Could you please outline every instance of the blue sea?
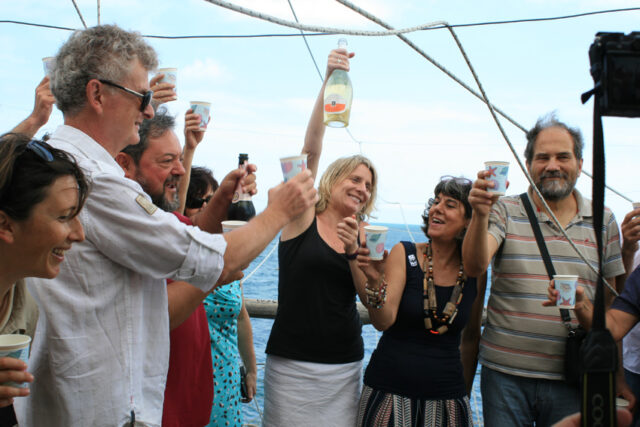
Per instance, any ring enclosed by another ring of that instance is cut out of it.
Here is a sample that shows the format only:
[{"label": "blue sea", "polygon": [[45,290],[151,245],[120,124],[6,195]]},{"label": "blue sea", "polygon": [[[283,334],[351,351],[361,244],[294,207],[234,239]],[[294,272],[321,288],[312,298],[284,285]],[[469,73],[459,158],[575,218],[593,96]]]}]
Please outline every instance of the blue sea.
[{"label": "blue sea", "polygon": [[[278,275],[277,238],[263,252],[245,271],[244,294],[245,298],[266,299],[277,300]],[[252,319],[253,335],[258,368],[258,383],[257,398],[249,404],[243,404],[243,415],[245,424],[261,425],[261,414],[263,406],[263,380],[266,344],[269,336],[273,321],[269,319]],[[407,241],[424,242],[426,239],[419,225],[389,224],[379,224],[389,227],[386,246],[389,250],[397,243],[403,240]],[[370,325],[364,325],[363,330],[363,336],[365,348],[363,367],[367,365],[369,359],[376,346],[381,334]],[[479,382],[479,373],[474,383],[471,399],[474,421],[474,425],[482,425],[482,413]]]}]

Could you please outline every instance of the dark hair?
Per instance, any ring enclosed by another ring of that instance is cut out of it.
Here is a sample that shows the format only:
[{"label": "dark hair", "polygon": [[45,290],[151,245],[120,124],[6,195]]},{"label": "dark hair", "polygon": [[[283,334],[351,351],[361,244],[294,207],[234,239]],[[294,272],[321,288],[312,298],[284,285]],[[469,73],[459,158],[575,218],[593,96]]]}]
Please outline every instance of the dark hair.
[{"label": "dark hair", "polygon": [[558,120],[554,112],[551,113],[539,118],[533,128],[526,133],[527,144],[524,153],[527,165],[530,165],[533,158],[536,140],[540,132],[551,127],[558,127],[567,131],[570,135],[573,141],[573,148],[574,154],[577,160],[582,159],[582,153],[584,144],[582,134],[578,128],[573,128]]},{"label": "dark hair", "polygon": [[[442,176],[440,181],[436,186],[433,193],[436,198],[440,193],[460,201],[463,205],[465,218],[469,219],[472,215],[472,208],[468,199],[470,191],[472,187],[472,182],[463,177]],[[428,212],[435,202],[435,198],[430,198],[424,211],[422,217],[423,221],[423,225],[421,228],[427,238],[429,238],[428,234],[429,222]],[[466,231],[465,229],[457,239],[460,248]]]},{"label": "dark hair", "polygon": [[149,138],[157,138],[161,136],[169,130],[173,130],[175,126],[175,118],[169,114],[166,110],[161,109],[150,119],[145,119],[141,124],[139,130],[140,141],[136,144],[126,146],[122,151],[132,157],[136,166],[137,166],[142,155],[148,147],[149,142]]},{"label": "dark hair", "polygon": [[186,200],[186,204],[188,207],[195,198],[202,198],[206,193],[208,188],[210,187],[214,193],[218,188],[219,184],[213,176],[212,171],[205,167],[192,167],[190,177],[189,187],[188,187]]},{"label": "dark hair", "polygon": [[34,207],[45,199],[49,186],[53,184],[56,179],[66,176],[72,176],[78,184],[78,203],[71,217],[77,215],[83,206],[89,191],[89,182],[73,157],[64,151],[53,148],[44,141],[32,140],[27,135],[12,133],[8,133],[0,136],[0,209],[13,219],[20,221],[28,219]]}]

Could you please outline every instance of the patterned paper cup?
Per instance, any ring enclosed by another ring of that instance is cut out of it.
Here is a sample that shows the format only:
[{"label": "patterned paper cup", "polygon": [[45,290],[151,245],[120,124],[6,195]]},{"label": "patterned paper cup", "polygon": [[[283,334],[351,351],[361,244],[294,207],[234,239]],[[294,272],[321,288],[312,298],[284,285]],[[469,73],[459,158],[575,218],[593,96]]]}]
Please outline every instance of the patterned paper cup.
[{"label": "patterned paper cup", "polygon": [[241,227],[248,223],[246,221],[232,220],[225,220],[227,221],[222,221],[223,234],[224,233],[225,233]]},{"label": "patterned paper cup", "polygon": [[307,154],[301,154],[303,155],[288,157],[280,158],[281,167],[283,174],[284,182],[286,182],[293,177],[299,173],[307,169]]},{"label": "patterned paper cup", "polygon": [[[10,357],[19,359],[27,363],[29,355],[29,350],[31,339],[29,336],[16,334],[7,334],[5,335],[0,335],[0,357]],[[1,384],[5,386],[24,388],[28,387],[27,383],[6,382]]]},{"label": "patterned paper cup", "polygon": [[45,75],[50,76],[51,73],[55,64],[55,57],[46,57],[42,58],[43,67]]},{"label": "patterned paper cup", "polygon": [[384,249],[388,227],[383,226],[368,225],[364,227],[366,238],[366,245],[370,252],[369,257],[373,260],[383,260]]},{"label": "patterned paper cup", "polygon": [[190,107],[195,114],[199,114],[201,117],[200,130],[205,131],[207,127],[210,120],[210,111],[211,103],[207,102],[195,101],[190,101]]},{"label": "patterned paper cup", "polygon": [[485,164],[485,170],[490,171],[490,175],[486,179],[495,183],[494,188],[488,188],[487,191],[491,193],[500,195],[504,195],[506,191],[506,186],[509,166],[509,162],[497,161],[486,161]]},{"label": "patterned paper cup", "polygon": [[169,83],[174,85],[174,92],[178,91],[177,90],[177,68],[161,68],[157,70],[158,75],[159,74],[164,74],[164,77],[158,82],[161,83]]},{"label": "patterned paper cup", "polygon": [[559,308],[572,309],[575,307],[576,293],[576,289],[578,277],[577,275],[553,275],[555,288],[559,293],[557,301],[557,305]]}]

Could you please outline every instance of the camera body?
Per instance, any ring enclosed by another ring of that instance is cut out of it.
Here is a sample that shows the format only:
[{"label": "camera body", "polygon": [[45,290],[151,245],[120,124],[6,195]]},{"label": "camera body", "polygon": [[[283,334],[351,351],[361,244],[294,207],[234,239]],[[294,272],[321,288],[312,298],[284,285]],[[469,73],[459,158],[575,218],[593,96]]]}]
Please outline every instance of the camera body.
[{"label": "camera body", "polygon": [[590,69],[597,91],[596,102],[600,102],[600,111],[602,116],[635,117],[640,117],[640,32],[632,32],[628,34],[609,32],[598,32],[589,50],[591,69]]}]

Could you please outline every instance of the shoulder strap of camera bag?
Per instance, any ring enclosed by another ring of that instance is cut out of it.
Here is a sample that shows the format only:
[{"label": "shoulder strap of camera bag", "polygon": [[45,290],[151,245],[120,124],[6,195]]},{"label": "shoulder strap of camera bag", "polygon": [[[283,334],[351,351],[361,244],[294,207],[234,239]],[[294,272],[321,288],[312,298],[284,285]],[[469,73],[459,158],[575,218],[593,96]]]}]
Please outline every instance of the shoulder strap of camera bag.
[{"label": "shoulder strap of camera bag", "polygon": [[[519,195],[522,201],[528,216],[530,224],[533,230],[539,250],[545,265],[550,281],[555,274],[555,271],[542,234],[539,224],[535,215],[527,193],[526,192]],[[567,309],[560,309],[560,311],[563,323],[569,328],[571,320],[569,312]]]}]

